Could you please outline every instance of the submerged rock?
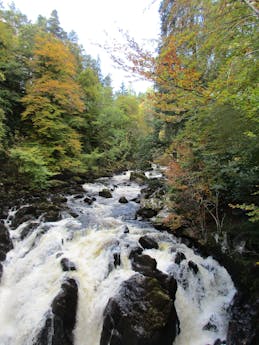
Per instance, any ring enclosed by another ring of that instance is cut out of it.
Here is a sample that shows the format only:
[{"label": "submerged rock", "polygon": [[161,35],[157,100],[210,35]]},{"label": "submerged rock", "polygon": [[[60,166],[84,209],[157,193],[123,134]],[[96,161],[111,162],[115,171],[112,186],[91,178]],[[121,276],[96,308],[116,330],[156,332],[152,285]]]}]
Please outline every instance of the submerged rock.
[{"label": "submerged rock", "polygon": [[73,330],[75,326],[76,320],[76,314],[78,298],[78,289],[76,281],[73,279],[67,279],[61,286],[61,291],[54,299],[51,306],[52,315],[50,314],[46,321],[44,326],[38,335],[36,340],[32,345],[73,345]]},{"label": "submerged rock", "polygon": [[136,274],[122,284],[120,289],[118,295],[110,299],[104,311],[104,320],[100,345],[171,345],[178,333],[178,319],[173,301],[168,292],[162,288],[158,280],[154,278]]}]

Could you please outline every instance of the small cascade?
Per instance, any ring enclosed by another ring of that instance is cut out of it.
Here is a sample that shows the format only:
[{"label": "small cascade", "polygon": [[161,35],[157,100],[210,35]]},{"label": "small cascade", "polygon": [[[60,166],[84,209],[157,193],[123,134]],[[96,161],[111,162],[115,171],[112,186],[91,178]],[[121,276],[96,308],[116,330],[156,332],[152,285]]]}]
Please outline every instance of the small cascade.
[{"label": "small cascade", "polygon": [[[68,279],[76,280],[78,287],[78,300],[74,338],[74,345],[100,345],[104,311],[110,298],[118,294],[121,284],[136,274],[131,265],[130,254],[139,245],[139,238],[145,234],[158,243],[158,248],[144,249],[143,253],[156,260],[158,270],[174,277],[178,283],[175,305],[180,322],[181,331],[174,341],[174,345],[213,345],[217,339],[225,340],[228,326],[228,309],[235,293],[235,288],[231,279],[226,270],[210,257],[204,259],[182,243],[171,234],[159,232],[147,222],[138,220],[135,216],[140,205],[134,201],[140,194],[141,187],[129,179],[130,172],[112,177],[100,179],[94,183],[87,183],[83,186],[85,194],[67,196],[67,205],[73,212],[74,218],[64,211],[62,220],[54,222],[43,222],[39,217],[34,223],[34,230],[23,236],[24,229],[33,221],[26,221],[13,230],[10,226],[11,220],[15,215],[16,210],[10,211],[6,224],[14,245],[3,263],[3,274],[0,286],[0,345],[35,345],[37,337],[52,312],[52,302],[60,292],[62,283]],[[102,197],[98,193],[107,188],[112,194],[111,198]],[[52,334],[48,333],[48,345],[52,343]],[[157,176],[157,170],[151,176]],[[118,202],[123,197],[124,203]]]}]

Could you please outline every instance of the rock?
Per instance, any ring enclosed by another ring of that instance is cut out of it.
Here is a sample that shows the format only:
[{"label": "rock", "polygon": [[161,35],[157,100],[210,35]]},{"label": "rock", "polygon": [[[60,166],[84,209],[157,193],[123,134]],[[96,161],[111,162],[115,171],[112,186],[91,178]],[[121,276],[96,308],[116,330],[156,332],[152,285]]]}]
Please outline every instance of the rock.
[{"label": "rock", "polygon": [[217,332],[218,332],[218,330],[217,326],[210,321],[201,329],[208,331]]},{"label": "rock", "polygon": [[137,197],[130,200],[132,201],[139,204],[140,202],[140,197]]},{"label": "rock", "polygon": [[198,268],[197,264],[192,261],[189,261],[188,264],[189,268],[196,274],[199,272],[199,268]]},{"label": "rock", "polygon": [[258,344],[259,334],[259,299],[255,297],[251,303],[244,303],[245,295],[238,292],[234,298],[233,305],[231,308],[231,312],[232,316],[229,324],[227,337],[226,342],[229,345],[244,345],[242,344],[256,345]]},{"label": "rock", "polygon": [[81,199],[85,196],[82,194],[77,194],[79,195],[75,195],[74,198],[75,199]]},{"label": "rock", "polygon": [[132,264],[132,269],[135,271],[147,276],[153,276],[157,266],[157,263],[155,259],[147,255],[136,255],[133,257]]},{"label": "rock", "polygon": [[61,212],[60,214],[60,209],[52,209],[54,210],[49,210],[43,217],[44,221],[49,222],[54,222],[62,219]]},{"label": "rock", "polygon": [[143,236],[139,238],[139,242],[144,249],[158,249],[159,247],[157,242],[153,239],[147,235]]},{"label": "rock", "polygon": [[120,266],[121,262],[120,253],[115,253],[113,254],[114,262],[114,267],[117,268],[115,267]]},{"label": "rock", "polygon": [[22,241],[25,238],[36,229],[39,224],[38,222],[32,222],[28,224],[22,229],[20,237]]},{"label": "rock", "polygon": [[33,205],[29,205],[31,206],[26,206],[19,209],[16,213],[13,220],[12,219],[11,225],[13,228],[17,228],[18,226],[26,221],[35,219],[36,218],[38,214],[37,209],[37,207]]},{"label": "rock", "polygon": [[179,265],[182,261],[186,259],[186,258],[185,254],[181,252],[177,252],[175,258],[175,263]]},{"label": "rock", "polygon": [[88,205],[92,205],[92,204],[95,200],[94,199],[87,196],[87,197],[84,198],[84,202],[88,204]]},{"label": "rock", "polygon": [[167,291],[162,288],[157,279],[136,274],[127,281],[123,282],[117,295],[109,300],[104,312],[104,319],[100,345],[171,345],[179,331],[179,323],[174,304]]},{"label": "rock", "polygon": [[124,231],[124,235],[125,234],[129,233],[129,230],[128,226],[125,225],[124,229],[123,233]]},{"label": "rock", "polygon": [[112,194],[110,190],[108,189],[103,189],[103,190],[99,192],[99,196],[106,198],[112,198]]},{"label": "rock", "polygon": [[1,222],[0,223],[0,250],[4,253],[6,254],[8,252],[13,248],[13,244],[9,234],[9,232],[5,225]]},{"label": "rock", "polygon": [[57,221],[61,219],[61,208],[58,206],[52,203],[48,202],[40,202],[32,205],[23,207],[21,208],[17,211],[11,224],[12,227],[15,228],[26,221],[30,220],[34,220],[41,215],[43,215],[43,220],[49,222]]},{"label": "rock", "polygon": [[147,219],[151,218],[157,215],[158,211],[154,209],[146,207],[141,207],[137,212],[137,216],[141,216],[142,218]]},{"label": "rock", "polygon": [[143,251],[143,248],[142,248],[138,246],[138,247],[133,248],[130,252],[129,255],[129,259],[133,259],[136,255],[141,255]]},{"label": "rock", "polygon": [[0,250],[0,262],[5,261],[6,257],[6,253],[2,250]]},{"label": "rock", "polygon": [[3,267],[0,261],[0,283],[1,281],[1,280],[3,272]]},{"label": "rock", "polygon": [[39,333],[33,345],[49,345],[50,343],[54,345],[73,345],[73,330],[75,326],[76,320],[76,316],[78,297],[78,289],[76,281],[73,279],[67,279],[61,286],[61,290],[59,294],[55,297],[51,305],[51,309],[52,313],[48,317],[43,328]]},{"label": "rock", "polygon": [[136,171],[135,172],[131,172],[130,177],[130,181],[132,181],[136,182],[136,183],[141,185],[146,183],[147,179],[147,178],[144,173],[145,172]]},{"label": "rock", "polygon": [[66,258],[62,258],[60,262],[61,266],[63,271],[75,271],[76,269],[76,265],[68,259]]},{"label": "rock", "polygon": [[129,202],[128,201],[125,196],[123,196],[119,198],[119,203],[125,204]]},{"label": "rock", "polygon": [[214,345],[222,345],[223,344],[221,340],[218,338],[214,343]]}]

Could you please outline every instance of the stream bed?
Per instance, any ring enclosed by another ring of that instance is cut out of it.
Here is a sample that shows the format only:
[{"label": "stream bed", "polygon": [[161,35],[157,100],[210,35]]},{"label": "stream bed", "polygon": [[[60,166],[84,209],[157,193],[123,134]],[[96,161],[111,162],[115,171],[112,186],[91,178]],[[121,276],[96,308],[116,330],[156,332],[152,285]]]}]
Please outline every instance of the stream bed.
[{"label": "stream bed", "polygon": [[[136,217],[136,213],[140,206],[136,201],[140,196],[141,186],[130,180],[130,171],[110,178],[102,178],[93,183],[83,184],[84,194],[67,196],[67,205],[73,215],[66,211],[62,212],[62,219],[54,222],[42,221],[40,216],[34,223],[34,230],[22,236],[32,221],[28,220],[21,224],[14,230],[10,226],[17,210],[11,210],[5,224],[9,230],[14,248],[8,252],[6,259],[3,263],[3,273],[0,285],[0,345],[33,345],[38,344],[36,340],[51,312],[50,307],[58,293],[63,282],[67,279],[72,279],[77,282],[78,290],[76,318],[73,334],[73,345],[99,345],[101,341],[105,308],[112,297],[118,295],[122,283],[128,280],[136,273],[133,269],[130,254],[139,244],[139,239],[146,235],[158,244],[158,248],[142,248],[142,253],[156,260],[158,270],[173,277],[177,282],[177,289],[175,297],[175,306],[180,325],[180,332],[174,340],[173,345],[205,345],[224,344],[226,339],[229,317],[228,311],[236,291],[228,272],[211,257],[203,258],[169,233],[156,230],[150,223]],[[44,340],[47,345],[55,345],[52,339],[53,334],[49,331]],[[100,196],[99,192],[105,189],[111,190],[112,196],[108,198]]]}]

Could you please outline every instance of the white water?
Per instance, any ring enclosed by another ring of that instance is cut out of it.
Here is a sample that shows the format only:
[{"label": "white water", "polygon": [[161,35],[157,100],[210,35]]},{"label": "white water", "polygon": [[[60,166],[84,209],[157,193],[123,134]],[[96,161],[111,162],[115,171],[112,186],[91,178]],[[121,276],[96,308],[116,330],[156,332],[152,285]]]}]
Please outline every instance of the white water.
[{"label": "white water", "polygon": [[[131,249],[135,247],[141,235],[150,234],[159,244],[159,249],[144,250],[145,253],[156,259],[160,270],[174,275],[178,282],[178,288],[176,296],[176,307],[180,322],[181,332],[173,345],[212,345],[217,338],[225,340],[228,322],[227,310],[235,292],[232,281],[226,270],[211,258],[204,259],[169,234],[156,231],[148,224],[134,219],[138,205],[132,201],[127,204],[118,204],[118,199],[123,196],[130,200],[138,196],[141,187],[129,182],[129,174],[116,176],[111,179],[102,179],[97,183],[83,185],[87,195],[95,195],[97,200],[90,206],[83,202],[83,198],[79,199],[69,196],[68,205],[80,216],[76,219],[66,214],[63,220],[51,223],[39,223],[39,227],[21,242],[20,237],[21,231],[27,223],[21,225],[15,230],[10,231],[14,244],[14,249],[8,253],[0,287],[0,345],[30,345],[44,323],[52,301],[59,291],[65,276],[76,278],[79,286],[79,299],[75,332],[75,345],[99,345],[103,319],[103,311],[110,297],[115,295],[121,283],[133,274],[128,256]],[[63,272],[59,261],[64,257],[70,259],[77,267],[77,271]],[[107,186],[114,188],[112,199],[106,199],[98,196],[98,191]],[[121,265],[111,271],[112,255],[121,252]],[[180,266],[173,263],[177,251],[184,253],[187,259],[181,262]],[[190,259],[199,266],[199,272],[196,276],[187,266]],[[209,321],[217,327],[217,332],[201,330]],[[129,229],[129,233],[124,233],[126,225]],[[14,212],[9,212],[11,217]]]}]

